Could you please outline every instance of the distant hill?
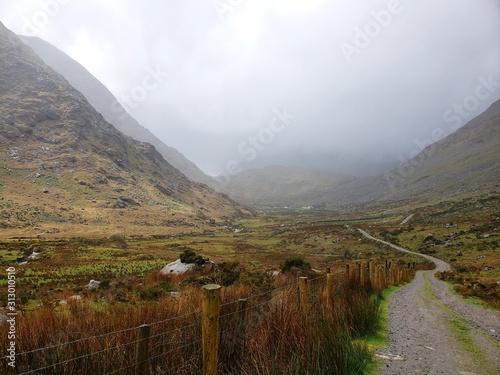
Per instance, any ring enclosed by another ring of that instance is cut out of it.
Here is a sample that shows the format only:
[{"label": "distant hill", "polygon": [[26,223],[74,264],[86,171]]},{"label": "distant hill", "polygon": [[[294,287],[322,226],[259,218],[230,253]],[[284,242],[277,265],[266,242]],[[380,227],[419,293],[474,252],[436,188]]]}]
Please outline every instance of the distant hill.
[{"label": "distant hill", "polygon": [[88,235],[126,230],[133,234],[170,233],[174,227],[185,227],[197,232],[208,228],[207,219],[222,220],[251,213],[248,209],[203,185],[191,181],[165,160],[161,154],[150,144],[137,141],[124,135],[107,122],[89,103],[83,95],[75,89],[59,74],[49,67],[28,47],[0,23],[0,139],[0,225],[2,236],[32,235],[38,232],[51,232]]},{"label": "distant hill", "polygon": [[321,204],[331,207],[355,204],[380,204],[407,200],[433,202],[448,198],[485,193],[499,188],[500,180],[500,101],[496,101],[490,108],[458,130],[437,142],[427,147],[406,163],[393,170],[377,176],[357,178],[273,167],[247,171],[232,177],[228,188],[232,197],[263,206],[292,205],[299,206]]},{"label": "distant hill", "polygon": [[110,91],[96,78],[79,63],[49,43],[37,37],[20,36],[21,40],[30,47],[44,62],[66,78],[71,85],[83,94],[92,106],[110,123],[123,133],[137,140],[150,143],[163,155],[166,160],[193,181],[203,183],[213,187],[216,185],[213,179],[202,172],[198,167],[175,148],[168,146],[129,115]]},{"label": "distant hill", "polygon": [[344,175],[279,166],[270,166],[265,168],[247,170],[235,176],[231,176],[227,188],[228,194],[234,198],[253,205],[280,207],[325,206],[330,200],[329,196],[334,188],[354,180],[354,177]]}]

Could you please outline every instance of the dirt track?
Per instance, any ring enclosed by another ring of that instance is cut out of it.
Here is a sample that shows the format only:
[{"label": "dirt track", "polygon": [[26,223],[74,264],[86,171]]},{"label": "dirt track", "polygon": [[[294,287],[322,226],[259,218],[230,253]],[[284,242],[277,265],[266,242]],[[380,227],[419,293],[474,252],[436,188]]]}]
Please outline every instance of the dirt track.
[{"label": "dirt track", "polygon": [[[414,281],[394,294],[389,304],[389,346],[380,350],[376,354],[383,363],[380,368],[380,374],[394,375],[409,374],[425,374],[500,375],[500,313],[467,304],[462,299],[450,293],[446,284],[436,279],[434,275],[438,271],[449,270],[449,265],[445,262],[433,257],[412,252],[384,241],[376,239],[364,231],[358,230],[367,238],[387,244],[397,250],[425,257],[437,265],[433,271],[418,271]],[[450,323],[461,328],[460,343],[456,335],[457,329],[450,329]]]}]

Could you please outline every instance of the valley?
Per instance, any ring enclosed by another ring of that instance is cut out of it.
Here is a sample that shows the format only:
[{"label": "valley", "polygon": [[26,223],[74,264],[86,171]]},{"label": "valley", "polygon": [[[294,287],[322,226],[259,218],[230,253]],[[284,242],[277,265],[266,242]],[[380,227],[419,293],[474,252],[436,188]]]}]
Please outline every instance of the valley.
[{"label": "valley", "polygon": [[[56,233],[47,238],[19,238],[3,239],[0,243],[0,259],[4,267],[15,265],[17,285],[17,309],[22,327],[40,324],[40,333],[44,338],[61,318],[79,330],[86,330],[78,317],[83,314],[103,322],[99,332],[103,333],[134,326],[145,319],[152,322],[197,310],[200,302],[195,302],[201,286],[208,283],[223,284],[225,303],[231,303],[236,296],[252,297],[281,290],[283,283],[293,282],[297,275],[307,275],[313,280],[324,275],[328,267],[338,280],[345,278],[345,265],[355,266],[369,262],[381,267],[387,262],[404,267],[415,262],[417,270],[433,269],[433,263],[416,255],[406,254],[365,238],[356,228],[363,228],[374,236],[422,254],[429,254],[449,262],[451,270],[437,275],[450,281],[449,292],[464,296],[466,302],[477,307],[497,310],[500,300],[498,284],[500,265],[497,238],[492,230],[498,226],[499,199],[496,194],[425,206],[405,207],[404,211],[386,213],[382,207],[370,217],[358,216],[358,210],[343,215],[307,210],[292,214],[286,210],[248,218],[210,224],[210,228],[200,233],[178,229],[177,233],[145,235],[116,233],[108,237],[88,237],[58,238]],[[215,266],[212,273],[161,276],[158,271],[188,250],[214,262]],[[289,259],[301,259],[310,265],[310,269],[297,269],[290,274],[277,275]],[[371,354],[387,345],[387,341],[376,337],[387,335],[384,329],[367,337]],[[23,332],[23,348],[29,348],[30,339]],[[37,323],[41,313],[53,323]],[[405,224],[400,223],[408,217],[406,209],[415,214]],[[451,232],[456,232],[449,246],[445,241]],[[0,281],[0,288],[7,288],[7,278]],[[91,280],[100,281],[97,287],[89,288]],[[429,234],[434,237],[433,243],[429,243]],[[113,325],[103,323],[112,318]],[[6,327],[0,325],[0,335]],[[372,373],[377,366],[372,364]]]},{"label": "valley", "polygon": [[[223,186],[135,120],[95,76],[60,50],[36,37],[19,37],[0,23],[0,264],[5,271],[0,277],[0,370],[10,374],[190,374],[206,372],[206,321],[217,321],[215,351],[221,355],[210,375],[221,374],[381,374],[451,372],[460,366],[461,374],[488,374],[499,370],[494,362],[500,352],[498,326],[484,323],[500,312],[500,136],[500,100],[493,101],[485,111],[445,137],[433,137],[434,143],[417,141],[420,151],[391,170],[361,176],[295,166],[269,165],[232,174]],[[204,319],[208,290],[218,290],[219,318]],[[164,270],[173,263],[192,269],[187,273]],[[256,120],[245,111],[245,122]],[[339,135],[347,129],[339,126]]]}]

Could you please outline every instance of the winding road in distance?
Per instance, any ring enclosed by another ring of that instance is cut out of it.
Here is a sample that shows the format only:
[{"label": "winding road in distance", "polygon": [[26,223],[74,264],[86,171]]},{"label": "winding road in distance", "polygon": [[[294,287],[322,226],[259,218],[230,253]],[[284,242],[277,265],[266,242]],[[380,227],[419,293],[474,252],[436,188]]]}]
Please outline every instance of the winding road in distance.
[{"label": "winding road in distance", "polygon": [[[379,372],[384,375],[419,374],[500,375],[500,312],[466,304],[462,298],[451,293],[446,283],[436,279],[435,272],[450,270],[449,264],[434,257],[414,252],[374,237],[362,229],[357,229],[361,234],[371,240],[383,243],[399,251],[425,258],[435,263],[436,269],[429,271],[418,271],[413,281],[393,294],[389,303],[389,346],[377,351],[376,356],[383,362]],[[457,330],[461,332],[459,344],[456,334]]]}]

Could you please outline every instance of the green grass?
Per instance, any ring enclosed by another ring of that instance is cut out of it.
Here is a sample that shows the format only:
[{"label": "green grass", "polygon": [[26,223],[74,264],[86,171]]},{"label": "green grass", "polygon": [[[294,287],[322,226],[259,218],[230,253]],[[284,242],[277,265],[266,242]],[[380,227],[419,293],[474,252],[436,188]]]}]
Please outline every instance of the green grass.
[{"label": "green grass", "polygon": [[463,301],[469,305],[481,307],[481,308],[494,311],[500,311],[500,308],[495,308],[488,304],[483,300],[477,297],[469,296],[465,297],[463,296],[454,289],[454,286],[459,285],[461,284],[455,284],[447,283],[446,285],[449,291],[456,296],[461,297],[463,297]]},{"label": "green grass", "polygon": [[[380,315],[378,328],[375,333],[366,338],[366,343],[370,351],[374,352],[377,350],[388,346],[389,328],[389,304],[392,296],[398,291],[408,285],[403,283],[403,285],[391,286],[381,293],[379,309],[380,307]],[[378,373],[378,369],[381,363],[380,361],[374,361],[368,368],[366,374],[374,375]]]},{"label": "green grass", "polygon": [[436,303],[438,307],[446,313],[446,317],[445,317],[447,326],[457,342],[463,350],[470,354],[474,364],[479,368],[483,368],[488,361],[484,352],[476,343],[470,332],[470,328],[465,319],[461,315],[456,313],[447,306],[444,303],[434,296],[432,287],[426,274],[424,274],[425,285],[424,288],[426,297]]}]

